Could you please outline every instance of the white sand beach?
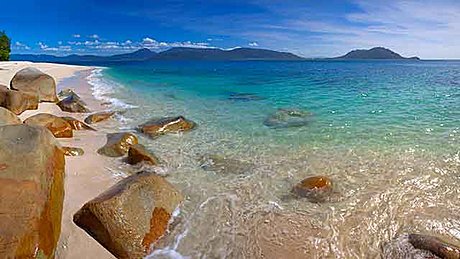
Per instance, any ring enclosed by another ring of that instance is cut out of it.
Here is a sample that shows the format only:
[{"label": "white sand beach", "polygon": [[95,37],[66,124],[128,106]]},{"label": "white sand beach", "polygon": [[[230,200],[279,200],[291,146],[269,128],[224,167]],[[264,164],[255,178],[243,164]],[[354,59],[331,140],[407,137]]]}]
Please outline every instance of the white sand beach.
[{"label": "white sand beach", "polygon": [[[62,221],[62,230],[56,253],[56,258],[114,258],[111,254],[85,232],[74,224],[72,220],[74,213],[86,202],[92,199],[115,183],[117,179],[113,177],[107,169],[107,164],[114,162],[110,158],[97,155],[96,150],[104,145],[106,140],[106,134],[102,131],[81,131],[74,131],[74,137],[69,139],[58,139],[63,146],[80,147],[86,152],[83,156],[66,157],[65,194]],[[72,81],[71,85],[65,85],[65,88],[70,88],[86,102],[89,109],[95,112],[105,109],[92,95],[90,86],[85,79],[91,71],[92,67],[77,66],[43,63],[19,62],[0,62],[0,84],[7,85],[16,72],[25,67],[35,67],[55,78],[58,92],[63,88],[62,83],[64,79],[74,76],[78,72],[82,72],[78,80]],[[23,121],[29,117],[39,113],[48,113],[60,116],[69,116],[83,120],[88,114],[71,113],[63,112],[55,103],[40,103],[38,110],[27,110],[19,116]],[[96,129],[99,125],[93,125]]]}]

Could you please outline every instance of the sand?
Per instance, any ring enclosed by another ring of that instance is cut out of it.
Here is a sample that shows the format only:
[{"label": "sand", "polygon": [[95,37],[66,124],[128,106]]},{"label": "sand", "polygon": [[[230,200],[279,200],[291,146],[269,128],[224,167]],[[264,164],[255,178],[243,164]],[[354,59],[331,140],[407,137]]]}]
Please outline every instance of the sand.
[{"label": "sand", "polygon": [[[72,218],[75,212],[86,202],[92,199],[115,183],[118,179],[108,170],[108,166],[118,162],[114,159],[97,155],[96,150],[104,145],[106,140],[106,133],[103,129],[96,131],[74,131],[74,137],[70,139],[58,139],[63,146],[79,147],[84,149],[85,155],[78,157],[66,157],[65,195],[63,212],[61,237],[57,247],[56,258],[114,258],[106,249],[73,223]],[[47,73],[55,78],[58,91],[64,88],[71,88],[88,104],[88,108],[93,111],[100,111],[106,108],[92,96],[91,87],[84,78],[94,69],[89,67],[42,63],[20,62],[0,62],[0,84],[9,85],[10,80],[18,70],[27,67],[35,67]],[[59,107],[51,103],[40,103],[38,110],[32,110],[26,111],[19,116],[23,120],[38,113],[48,113],[60,116],[70,116],[82,120],[88,115],[82,114],[62,112]],[[76,75],[77,72],[80,76],[69,83],[65,83],[65,79]],[[93,126],[98,129],[99,123]]]}]

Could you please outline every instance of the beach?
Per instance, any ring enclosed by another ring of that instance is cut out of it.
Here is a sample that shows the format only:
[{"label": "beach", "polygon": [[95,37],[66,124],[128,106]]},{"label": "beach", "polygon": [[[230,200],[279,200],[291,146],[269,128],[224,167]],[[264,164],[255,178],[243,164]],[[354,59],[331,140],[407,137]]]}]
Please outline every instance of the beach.
[{"label": "beach", "polygon": [[[97,131],[74,131],[74,138],[64,139],[58,139],[62,146],[81,147],[85,152],[84,156],[66,157],[64,190],[65,188],[64,204],[62,218],[62,229],[56,253],[56,258],[114,258],[111,254],[85,232],[73,223],[72,218],[76,211],[82,207],[84,203],[92,199],[112,185],[116,183],[119,179],[108,171],[107,167],[117,162],[110,158],[98,155],[95,151],[106,143],[106,135],[104,130]],[[19,62],[0,62],[0,84],[7,85],[16,72],[25,67],[35,67],[55,78],[58,92],[63,89],[70,88],[84,100],[92,111],[99,111],[104,110],[104,106],[100,106],[101,102],[93,97],[91,88],[86,79],[91,71],[92,67],[77,66],[43,63]],[[63,112],[55,103],[40,103],[38,110],[27,110],[19,116],[23,121],[29,117],[39,113],[47,113],[59,116],[72,116],[82,121],[87,114],[80,114]],[[66,79],[75,78],[67,84]]]},{"label": "beach", "polygon": [[[66,157],[64,206],[62,218],[62,229],[55,258],[114,258],[107,250],[72,222],[73,215],[86,203],[122,179],[141,169],[124,164],[123,159],[100,156],[96,151],[106,143],[106,134],[124,131],[135,133],[148,150],[160,158],[161,164],[149,169],[164,177],[186,197],[168,233],[155,246],[156,250],[147,258],[224,258],[351,258],[372,258],[380,256],[384,245],[403,233],[419,233],[436,236],[452,243],[460,236],[458,177],[459,166],[457,113],[449,107],[455,104],[456,88],[439,82],[431,64],[413,65],[426,73],[414,83],[420,88],[415,92],[408,80],[419,72],[410,66],[397,63],[284,63],[284,69],[274,70],[280,63],[198,63],[193,67],[186,63],[131,64],[106,68],[20,62],[0,63],[0,83],[7,84],[17,70],[27,66],[35,67],[56,78],[58,92],[69,87],[84,100],[92,112],[108,110],[121,111],[115,118],[95,124],[96,131],[75,131],[72,139],[59,139],[60,145],[84,148],[84,156]],[[152,118],[180,115],[192,120],[198,126],[192,131],[152,138],[136,131],[138,126]],[[324,200],[318,201],[293,195],[293,187],[302,180],[316,175],[325,175],[333,182],[333,189]],[[54,103],[39,103],[39,110],[27,110],[19,116],[22,120],[41,112],[84,119],[88,114],[62,112]],[[451,72],[453,65],[449,63],[434,67],[441,72]],[[434,97],[428,83],[437,84],[438,95]],[[380,78],[373,78],[374,66],[379,67]],[[363,75],[356,75],[352,70],[363,71]],[[403,71],[396,76],[395,69]]]}]

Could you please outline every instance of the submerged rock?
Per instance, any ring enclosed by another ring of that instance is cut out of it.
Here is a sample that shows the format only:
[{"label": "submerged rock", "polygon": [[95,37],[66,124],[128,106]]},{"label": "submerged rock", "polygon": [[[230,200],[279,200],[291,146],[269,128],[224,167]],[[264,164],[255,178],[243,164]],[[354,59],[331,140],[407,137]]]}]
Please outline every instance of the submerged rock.
[{"label": "submerged rock", "polygon": [[333,184],[331,179],[325,176],[313,176],[315,177],[310,177],[303,180],[299,183],[293,187],[292,192],[296,195],[300,197],[304,197],[308,198],[311,202],[321,202],[326,200],[331,193],[332,195],[333,188]]},{"label": "submerged rock", "polygon": [[57,103],[61,110],[66,112],[79,113],[87,113],[91,111],[86,107],[86,104],[82,101],[78,95],[74,94],[72,94],[63,99]]},{"label": "submerged rock", "polygon": [[18,115],[27,110],[34,110],[38,109],[38,95],[29,93],[12,90],[7,88],[6,86],[0,85],[0,106],[5,108],[9,110]]},{"label": "submerged rock", "polygon": [[276,112],[272,114],[264,121],[264,125],[273,128],[280,128],[301,127],[307,125],[310,121],[311,113],[305,111],[294,109],[280,109],[276,111]]},{"label": "submerged rock", "polygon": [[243,162],[242,161],[217,155],[205,155],[200,159],[201,164],[201,168],[207,171],[213,171],[217,173],[232,174],[244,174],[253,169],[253,165],[249,163]]},{"label": "submerged rock", "polygon": [[142,258],[151,252],[151,246],[155,244],[162,236],[166,234],[173,213],[183,200],[183,196],[168,182],[164,178],[153,173],[143,172],[130,176],[124,179],[94,199],[88,202],[74,215],[74,221],[76,225],[83,229],[116,257],[119,258]]},{"label": "submerged rock", "polygon": [[460,259],[460,247],[447,243],[436,237],[426,235],[414,234],[405,234],[396,238],[383,246],[383,258],[386,259],[408,258],[421,259],[432,259],[436,258],[449,259]]},{"label": "submerged rock", "polygon": [[96,131],[95,129],[85,123],[78,120],[72,117],[60,117],[63,119],[67,121],[71,126],[73,130],[89,130]]},{"label": "submerged rock", "polygon": [[64,153],[65,156],[82,156],[84,154],[84,150],[82,148],[72,147],[62,147],[62,149]]},{"label": "submerged rock", "polygon": [[254,101],[263,100],[264,98],[254,94],[250,93],[240,93],[233,92],[229,93],[228,99],[234,101]]},{"label": "submerged rock", "polygon": [[66,120],[51,114],[42,113],[35,115],[28,118],[24,121],[25,124],[42,126],[46,128],[57,138],[69,138],[73,137],[73,132],[72,127]]},{"label": "submerged rock", "polygon": [[17,90],[21,92],[25,92],[34,95],[38,95],[39,101],[44,102],[57,102],[58,100],[56,94],[56,84],[54,78],[49,75],[44,73],[36,68],[29,67],[21,70],[17,72],[11,81],[10,86],[12,90]]},{"label": "submerged rock", "polygon": [[138,139],[133,133],[113,133],[107,134],[107,142],[104,147],[101,148],[97,151],[99,154],[111,157],[119,157],[125,155],[128,151],[132,145],[138,144]]},{"label": "submerged rock", "polygon": [[108,112],[104,111],[106,112],[100,112],[93,114],[89,115],[84,121],[89,124],[93,124],[98,122],[106,120],[112,117],[115,113],[116,112]]},{"label": "submerged rock", "polygon": [[54,253],[60,234],[64,192],[64,176],[65,162],[64,155],[57,141],[46,128],[21,124],[4,126],[0,127],[0,258],[54,258]]},{"label": "submerged rock", "polygon": [[0,126],[11,125],[20,124],[22,123],[20,119],[12,112],[9,110],[2,107],[0,107]]},{"label": "submerged rock", "polygon": [[152,137],[157,137],[164,134],[171,133],[177,133],[189,131],[195,128],[196,124],[192,121],[186,119],[182,116],[178,116],[176,117],[168,117],[156,119],[153,119],[139,126],[139,131]]},{"label": "submerged rock", "polygon": [[136,144],[129,147],[127,162],[132,165],[137,164],[141,162],[144,162],[152,165],[156,165],[159,164],[159,159],[148,151],[143,145],[139,144]]}]

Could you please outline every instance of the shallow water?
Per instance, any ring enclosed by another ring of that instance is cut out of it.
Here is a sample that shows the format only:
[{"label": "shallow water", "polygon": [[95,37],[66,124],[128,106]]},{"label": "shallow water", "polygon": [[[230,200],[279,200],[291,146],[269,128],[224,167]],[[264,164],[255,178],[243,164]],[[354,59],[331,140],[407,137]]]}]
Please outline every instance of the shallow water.
[{"label": "shallow water", "polygon": [[[460,62],[166,62],[136,63],[114,67],[92,74],[91,79],[97,97],[113,103],[114,108],[127,110],[119,119],[120,129],[131,130],[151,117],[182,115],[198,123],[198,129],[185,134],[164,136],[154,140],[141,136],[141,141],[164,161],[164,166],[155,169],[164,175],[187,197],[170,235],[163,240],[151,258],[252,258],[256,257],[275,258],[371,258],[379,256],[383,244],[402,232],[419,232],[437,235],[454,242],[460,240],[460,156]],[[319,204],[293,197],[290,192],[293,185],[304,178],[321,174],[333,178],[335,191],[328,202]],[[266,118],[281,108],[301,110],[312,115],[300,127],[274,128],[263,125]],[[237,174],[228,171],[203,168],[201,157],[210,155],[228,158],[229,168],[243,168],[243,173]]]}]

